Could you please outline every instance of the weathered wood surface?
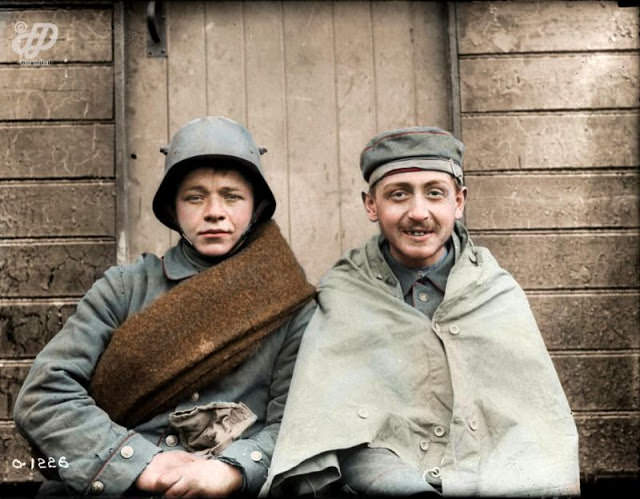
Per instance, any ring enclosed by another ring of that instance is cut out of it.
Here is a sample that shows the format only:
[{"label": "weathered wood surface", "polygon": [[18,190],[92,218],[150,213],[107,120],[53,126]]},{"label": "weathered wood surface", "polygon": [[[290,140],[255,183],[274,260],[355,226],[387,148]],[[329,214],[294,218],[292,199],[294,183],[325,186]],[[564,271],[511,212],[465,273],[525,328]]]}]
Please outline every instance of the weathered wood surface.
[{"label": "weathered wood surface", "polygon": [[0,244],[0,297],[49,297],[82,296],[102,273],[115,262],[115,244],[111,242],[76,242],[54,241],[39,241],[35,242],[14,244],[5,242]]},{"label": "weathered wood surface", "polygon": [[224,115],[246,125],[247,119],[247,88],[244,6],[239,2],[230,2],[210,3],[206,2],[206,34],[203,38],[206,56],[207,85],[206,90],[207,108],[210,114],[217,115]]},{"label": "weathered wood surface", "polygon": [[378,130],[383,130],[405,126],[416,123],[416,102],[417,98],[416,81],[414,74],[414,51],[411,28],[412,22],[409,2],[374,2],[372,6],[373,37],[375,41],[373,48],[374,52],[377,97],[376,102]]},{"label": "weathered wood surface", "polygon": [[[201,2],[169,2],[167,6],[167,33],[170,55],[167,60],[168,66],[168,114],[170,121],[169,126],[170,136],[182,126],[193,119],[207,114],[207,74],[208,68],[205,56],[205,5]],[[225,9],[224,4],[215,3],[213,7]],[[225,114],[215,110],[208,114]]]},{"label": "weathered wood surface", "polygon": [[640,473],[640,463],[638,456],[640,451],[637,438],[640,433],[640,417],[636,415],[610,415],[612,416],[595,417],[577,416],[576,421],[579,433],[580,467],[582,473],[596,474],[631,473],[636,474]]},{"label": "weathered wood surface", "polygon": [[339,144],[340,206],[342,215],[340,236],[342,243],[341,251],[359,245],[377,231],[377,226],[368,222],[361,200],[360,192],[367,189],[359,167],[359,155],[364,146],[377,132],[376,89],[371,15],[363,9],[362,2],[340,2],[335,5],[336,86]]},{"label": "weathered wood surface", "polygon": [[114,126],[109,124],[78,124],[71,125],[0,125],[0,178],[65,178],[88,177],[114,177],[114,151],[115,145]]},{"label": "weathered wood surface", "polygon": [[[42,481],[43,477],[38,471],[32,470],[30,461],[31,455],[29,446],[25,439],[20,435],[14,425],[8,422],[4,423],[0,421],[0,451],[3,457],[0,461],[0,476],[3,482],[14,483],[37,481]],[[25,467],[19,467],[14,464],[14,459],[27,464]]]},{"label": "weathered wood surface", "polygon": [[246,2],[244,9],[245,49],[247,125],[258,145],[266,147],[269,151],[261,157],[264,173],[277,201],[275,218],[285,238],[290,239],[289,189],[290,167],[287,156],[287,128],[285,66],[283,46],[283,29],[281,9],[268,2]]},{"label": "weathered wood surface", "polygon": [[0,234],[5,237],[80,236],[113,236],[115,231],[115,187],[112,182],[98,183],[21,183],[0,184]]},{"label": "weathered wood surface", "polygon": [[21,362],[5,361],[0,360],[0,420],[5,419],[11,419],[14,404],[19,391],[29,370],[30,363]]},{"label": "weathered wood surface", "polygon": [[637,111],[627,112],[540,114],[515,115],[508,116],[478,115],[462,116],[463,140],[466,146],[464,171],[489,170],[509,170],[608,167],[627,167],[640,165],[640,115]]},{"label": "weathered wood surface", "polygon": [[530,293],[528,299],[548,349],[554,350],[561,349],[640,349],[640,336],[637,331],[640,320],[640,294],[635,291],[623,294],[611,292],[593,293],[560,293],[546,294]]},{"label": "weathered wood surface", "polygon": [[452,130],[453,124],[450,107],[451,93],[451,86],[449,70],[449,42],[447,28],[448,20],[447,5],[443,2],[419,2],[411,2],[410,17],[411,21],[410,30],[414,56],[414,76],[416,83],[416,125],[427,126],[437,126],[447,130]]},{"label": "weathered wood surface", "polygon": [[640,180],[637,173],[624,172],[612,174],[551,174],[468,176],[466,180],[469,190],[470,201],[466,209],[466,222],[471,229],[490,229],[498,227],[502,229],[575,228],[619,227],[634,228],[640,226]]},{"label": "weathered wood surface", "polygon": [[571,109],[637,108],[640,95],[640,57],[636,54],[591,53],[576,55],[553,55],[493,58],[489,57],[466,58],[459,61],[461,88],[461,104],[463,112]]},{"label": "weathered wood surface", "polygon": [[146,44],[147,30],[145,14],[145,4],[140,2],[125,3],[127,29],[126,46],[127,58],[126,63],[127,81],[126,135],[128,155],[127,180],[129,187],[127,191],[128,214],[127,233],[129,248],[129,260],[133,260],[144,251],[162,255],[170,245],[170,231],[157,221],[151,209],[152,200],[163,173],[165,156],[158,150],[169,142],[168,119],[168,111],[167,58],[149,58],[146,54]]},{"label": "weathered wood surface", "polygon": [[[27,33],[31,32],[35,23],[52,23],[56,25],[58,30],[57,40],[50,48],[42,51],[33,58],[37,60],[43,60],[53,62],[112,62],[112,9],[79,9],[60,9],[8,10],[0,11],[0,32],[3,42],[0,46],[0,63],[15,62],[28,59],[13,50],[13,41],[19,34],[21,27],[20,23],[24,23]],[[24,42],[19,45],[24,47]]]},{"label": "weathered wood surface", "polygon": [[528,289],[588,288],[640,288],[640,248],[638,232],[608,233],[596,232],[575,234],[567,233],[535,234],[522,233],[506,235],[498,234],[471,234],[475,243],[489,248],[501,266],[512,273],[522,287]]},{"label": "weathered wood surface", "polygon": [[67,300],[53,303],[13,302],[0,302],[0,356],[4,358],[26,358],[36,356],[44,346],[62,327],[71,314],[75,311],[75,304]]},{"label": "weathered wood surface", "polygon": [[639,8],[620,8],[616,2],[561,2],[535,1],[533,2],[472,2],[458,9],[459,54],[525,52],[608,50],[640,49],[639,28]]},{"label": "weathered wood surface", "polygon": [[288,160],[290,166],[290,203],[291,245],[311,279],[316,281],[340,255],[339,174],[336,167],[337,159],[336,100],[334,85],[335,74],[332,32],[333,26],[332,5],[325,2],[305,2],[303,7],[295,2],[284,4],[284,42],[286,49],[285,64],[287,76]]},{"label": "weathered wood surface", "polygon": [[621,353],[617,354],[590,354],[581,355],[571,355],[553,356],[553,361],[572,410],[588,411],[631,411],[640,409],[640,380],[634,375],[640,371],[640,357],[636,354]]},{"label": "weathered wood surface", "polygon": [[0,120],[43,120],[66,119],[113,119],[113,68],[109,66],[71,66],[55,67],[0,67]]}]

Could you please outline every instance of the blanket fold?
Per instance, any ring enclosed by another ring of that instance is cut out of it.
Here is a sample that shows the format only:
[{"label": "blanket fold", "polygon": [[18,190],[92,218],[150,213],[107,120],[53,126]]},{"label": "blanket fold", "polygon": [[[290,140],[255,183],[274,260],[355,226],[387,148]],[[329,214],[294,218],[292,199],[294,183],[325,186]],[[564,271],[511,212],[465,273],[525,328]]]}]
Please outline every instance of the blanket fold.
[{"label": "blanket fold", "polygon": [[233,256],[179,284],[143,310],[127,319],[113,334],[95,369],[91,382],[91,394],[97,403],[115,421],[126,426],[133,426],[164,410],[172,407],[191,393],[210,385],[249,358],[259,346],[259,342],[279,327],[314,295],[315,289],[306,279],[303,271],[275,223],[271,221],[256,228],[243,248]]}]

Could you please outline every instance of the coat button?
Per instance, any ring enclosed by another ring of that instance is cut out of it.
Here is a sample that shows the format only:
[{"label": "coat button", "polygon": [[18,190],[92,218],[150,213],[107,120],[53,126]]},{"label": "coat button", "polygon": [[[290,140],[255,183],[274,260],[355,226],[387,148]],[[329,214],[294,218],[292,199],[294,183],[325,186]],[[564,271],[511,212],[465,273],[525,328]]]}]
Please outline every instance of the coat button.
[{"label": "coat button", "polygon": [[134,454],[134,450],[131,446],[127,445],[123,446],[120,450],[120,454],[124,459],[128,459],[132,457]]},{"label": "coat button", "polygon": [[443,426],[438,425],[433,428],[433,432],[436,437],[442,437],[446,432]]},{"label": "coat button", "polygon": [[388,279],[387,277],[386,283],[391,286],[395,286],[396,282],[394,278],[390,277]]},{"label": "coat button", "polygon": [[193,402],[197,402],[199,400],[200,396],[198,392],[194,392],[191,397],[191,399]]},{"label": "coat button", "polygon": [[376,277],[379,280],[383,280],[383,276],[381,274],[377,274]]},{"label": "coat button", "polygon": [[96,480],[91,483],[90,489],[90,493],[93,495],[97,495],[101,494],[104,490],[104,485],[101,481],[97,480]]},{"label": "coat button", "polygon": [[449,327],[449,333],[452,335],[458,335],[460,332],[460,330],[458,326],[454,324]]},{"label": "coat button", "polygon": [[368,418],[369,414],[367,409],[365,408],[360,408],[357,413],[360,418],[364,419]]},{"label": "coat button", "polygon": [[439,467],[435,467],[426,471],[425,475],[425,480],[427,480],[427,476],[429,478],[435,479],[439,479],[441,474],[440,469]]},{"label": "coat button", "polygon": [[170,434],[165,438],[165,442],[167,446],[171,447],[175,447],[178,443],[178,439],[176,435]]},{"label": "coat button", "polygon": [[476,419],[474,418],[470,418],[468,422],[469,427],[472,431],[476,431],[478,428],[478,424]]},{"label": "coat button", "polygon": [[255,462],[260,462],[263,456],[261,452],[259,451],[252,451],[250,455],[251,460]]},{"label": "coat button", "polygon": [[429,298],[428,294],[425,292],[422,292],[418,293],[418,299],[423,302],[427,302]]},{"label": "coat button", "polygon": [[429,447],[430,444],[428,440],[421,440],[419,446],[420,444],[420,449],[423,451],[427,451]]}]

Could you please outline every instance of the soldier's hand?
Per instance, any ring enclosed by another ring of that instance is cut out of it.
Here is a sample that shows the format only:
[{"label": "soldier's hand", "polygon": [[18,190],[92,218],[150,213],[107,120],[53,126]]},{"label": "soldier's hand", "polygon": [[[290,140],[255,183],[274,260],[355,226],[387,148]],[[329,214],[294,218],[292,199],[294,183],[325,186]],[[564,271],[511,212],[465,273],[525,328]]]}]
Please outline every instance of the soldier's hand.
[{"label": "soldier's hand", "polygon": [[183,451],[173,451],[163,452],[156,455],[139,476],[136,481],[136,485],[138,489],[146,491],[163,493],[171,484],[167,484],[166,476],[173,469],[197,460],[202,460],[202,458]]},{"label": "soldier's hand", "polygon": [[242,474],[238,469],[223,462],[213,459],[206,460],[199,459],[170,470],[162,477],[159,482],[164,489],[164,495],[169,498],[174,497],[208,497],[212,498],[227,497],[242,486]]}]

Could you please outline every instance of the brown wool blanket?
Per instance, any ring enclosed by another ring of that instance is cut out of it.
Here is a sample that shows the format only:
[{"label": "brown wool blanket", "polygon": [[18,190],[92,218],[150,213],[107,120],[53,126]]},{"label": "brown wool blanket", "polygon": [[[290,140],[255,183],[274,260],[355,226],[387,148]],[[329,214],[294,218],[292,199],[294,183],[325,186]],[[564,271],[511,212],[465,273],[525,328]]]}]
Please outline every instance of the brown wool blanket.
[{"label": "brown wool blanket", "polygon": [[243,248],[233,256],[183,282],[157,299],[148,307],[127,319],[113,334],[112,338],[97,364],[91,383],[91,393],[97,404],[107,412],[113,420],[126,426],[133,426],[164,410],[174,407],[180,400],[224,376],[255,352],[261,340],[280,326],[315,294],[315,289],[307,281],[303,271],[275,223],[271,221],[256,228]]}]

